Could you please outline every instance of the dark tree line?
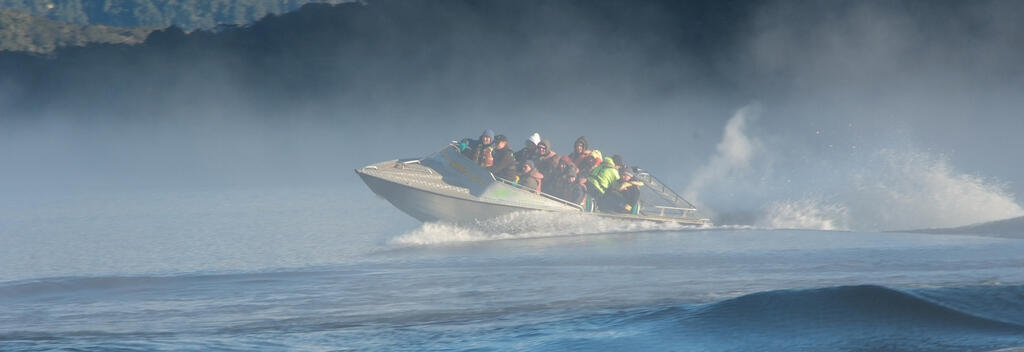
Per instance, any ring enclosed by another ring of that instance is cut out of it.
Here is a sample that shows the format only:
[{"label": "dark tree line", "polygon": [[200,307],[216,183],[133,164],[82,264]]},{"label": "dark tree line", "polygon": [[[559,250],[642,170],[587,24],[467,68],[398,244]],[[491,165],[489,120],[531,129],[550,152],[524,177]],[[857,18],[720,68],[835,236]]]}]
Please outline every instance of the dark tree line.
[{"label": "dark tree line", "polygon": [[[229,99],[272,110],[315,101],[330,101],[338,105],[387,103],[424,104],[463,99],[468,91],[482,99],[525,100],[537,105],[547,99],[566,99],[566,82],[608,87],[626,76],[642,80],[661,91],[674,90],[696,65],[709,65],[728,45],[736,17],[745,16],[746,2],[714,1],[654,1],[641,4],[623,0],[577,0],[569,1],[383,0],[366,3],[310,4],[286,15],[267,17],[250,25],[189,32],[173,27],[153,32],[142,45],[101,44],[60,49],[48,57],[14,54],[0,55],[0,103],[31,116],[40,111],[85,111],[144,118],[164,109],[219,103]],[[617,87],[605,93],[613,95],[636,88]],[[701,75],[717,75],[712,69]]]},{"label": "dark tree line", "polygon": [[[719,97],[741,96],[746,103],[745,89],[760,89],[748,75],[758,68],[745,64],[740,45],[751,33],[752,16],[760,4],[744,0],[646,1],[618,0],[528,0],[506,1],[462,0],[377,0],[364,3],[308,4],[297,11],[278,16],[270,15],[249,25],[188,32],[176,27],[155,31],[140,45],[100,44],[59,49],[51,55],[0,54],[0,111],[21,111],[3,118],[58,112],[87,115],[104,114],[129,118],[150,118],[166,111],[242,105],[285,119],[291,111],[319,106],[342,107],[436,106],[452,102],[471,104],[485,110],[496,110],[499,103],[516,106],[587,104],[644,97],[672,97],[711,93]],[[959,2],[951,1],[945,6],[928,6],[922,18],[940,18],[958,11]],[[776,85],[788,78],[784,72],[770,72]],[[807,21],[828,21],[828,12]]]},{"label": "dark tree line", "polygon": [[117,43],[132,44],[141,43],[154,28],[136,27],[129,28],[98,25],[78,25],[55,21],[25,13],[10,11],[0,11],[0,51],[20,51],[38,53],[50,53],[58,47],[80,46],[92,43]]},{"label": "dark tree line", "polygon": [[279,14],[292,11],[307,3],[314,2],[338,3],[344,0],[0,0],[0,10],[12,10],[41,16],[56,21],[81,25],[103,25],[125,27],[161,27],[175,26],[187,29],[212,28],[220,24],[239,24],[250,23],[269,14]]}]

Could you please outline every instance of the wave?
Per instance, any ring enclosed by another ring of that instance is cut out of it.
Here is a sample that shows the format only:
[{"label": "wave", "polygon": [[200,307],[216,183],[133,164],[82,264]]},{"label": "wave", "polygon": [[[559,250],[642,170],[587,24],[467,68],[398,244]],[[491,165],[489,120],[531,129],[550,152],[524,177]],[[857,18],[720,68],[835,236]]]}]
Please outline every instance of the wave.
[{"label": "wave", "polygon": [[[388,242],[393,245],[405,246],[429,245],[451,243],[574,236],[581,235],[670,231],[707,230],[713,227],[639,221],[635,221],[606,218],[584,213],[573,214],[538,212],[517,212],[499,218],[482,221],[469,225],[438,222],[428,222],[411,232],[399,235]],[[747,228],[741,226],[730,229]]]},{"label": "wave", "polygon": [[990,331],[1024,333],[1024,286],[988,286],[911,290],[904,291],[875,285],[861,285],[810,289],[765,291],[697,306],[672,306],[636,315],[627,323],[648,322],[660,322],[708,332],[723,329],[770,332],[798,329],[807,335],[817,332],[834,333],[839,329],[875,329],[879,327],[890,329],[908,328],[968,331]]},{"label": "wave", "polygon": [[[547,304],[446,311],[426,311],[355,317],[324,316],[279,320],[240,325],[226,331],[231,334],[275,331],[308,333],[322,331],[372,329],[387,325],[412,326],[444,326],[446,330],[457,330],[470,326],[474,333],[503,335],[509,331],[531,331],[588,332],[600,337],[581,341],[572,337],[553,337],[539,349],[560,350],[576,348],[606,350],[664,350],[666,346],[686,346],[695,350],[989,350],[1024,345],[1024,299],[1024,286],[985,286],[948,289],[902,290],[870,285],[796,290],[783,290],[760,292],[706,304],[631,308],[608,306],[577,309]],[[481,323],[494,329],[478,329]],[[965,301],[975,301],[968,305],[958,304]],[[509,321],[502,317],[517,316]]]},{"label": "wave", "polygon": [[[143,345],[158,340],[179,347],[183,343],[197,343],[198,349],[223,348],[219,343],[226,337],[249,336],[245,343],[280,342],[296,336],[333,337],[337,339],[366,339],[365,348],[381,348],[381,343],[400,349],[425,349],[422,344],[425,334],[445,334],[458,340],[464,337],[488,346],[506,347],[509,340],[520,341],[524,332],[537,338],[533,350],[587,349],[592,350],[926,350],[993,350],[1024,345],[1024,286],[981,286],[901,290],[880,286],[863,285],[807,289],[764,291],[703,304],[678,304],[667,306],[653,303],[618,307],[615,303],[579,306],[545,302],[528,302],[482,307],[394,310],[371,314],[362,314],[341,310],[316,311],[311,314],[266,316],[256,320],[245,319],[182,331],[95,331],[91,330],[49,331],[11,331],[0,333],[0,340],[23,343],[27,350],[40,345],[66,344],[94,346],[111,342],[139,341]],[[63,279],[86,287],[98,284],[91,278]],[[262,275],[239,275],[236,279],[262,280]],[[164,279],[163,278],[120,278],[126,282]],[[226,276],[210,275],[201,279],[221,279]],[[433,348],[451,347],[441,343]]]},{"label": "wave", "polygon": [[[970,328],[1024,330],[1024,316],[1016,317],[1017,321],[1004,321],[982,316],[976,312],[953,309],[942,303],[943,295],[934,295],[930,298],[917,294],[875,285],[861,285],[802,290],[786,290],[762,292],[722,301],[699,308],[689,313],[686,318],[707,322],[728,321],[732,324],[779,326],[777,322],[784,321],[806,327],[843,321],[848,323],[875,324],[880,322],[897,323],[912,323],[917,326],[926,325],[947,328]],[[984,288],[971,292],[960,292],[964,295],[980,296],[982,291],[1001,288]],[[1017,286],[1005,289],[1019,295],[1024,293],[1024,287]]]},{"label": "wave", "polygon": [[674,306],[630,313],[628,317],[615,321],[616,329],[641,329],[646,333],[631,344],[657,339],[661,345],[686,345],[698,349],[731,350],[884,350],[888,351],[993,350],[1024,345],[1024,286],[985,286],[948,289],[899,290],[875,285],[862,285],[811,289],[766,291],[696,306]]}]

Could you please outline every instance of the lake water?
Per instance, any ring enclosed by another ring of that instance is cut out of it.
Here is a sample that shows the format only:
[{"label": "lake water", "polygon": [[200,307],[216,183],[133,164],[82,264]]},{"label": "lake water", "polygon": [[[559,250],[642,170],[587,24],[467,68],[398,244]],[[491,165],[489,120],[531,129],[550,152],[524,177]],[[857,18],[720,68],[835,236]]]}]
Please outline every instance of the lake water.
[{"label": "lake water", "polygon": [[620,222],[593,218],[522,214],[472,228],[419,223],[371,195],[361,184],[342,187],[272,188],[201,188],[13,195],[0,201],[0,350],[388,350],[884,350],[929,351],[994,350],[1024,345],[1024,239],[900,233],[796,230],[726,226],[700,228]]}]

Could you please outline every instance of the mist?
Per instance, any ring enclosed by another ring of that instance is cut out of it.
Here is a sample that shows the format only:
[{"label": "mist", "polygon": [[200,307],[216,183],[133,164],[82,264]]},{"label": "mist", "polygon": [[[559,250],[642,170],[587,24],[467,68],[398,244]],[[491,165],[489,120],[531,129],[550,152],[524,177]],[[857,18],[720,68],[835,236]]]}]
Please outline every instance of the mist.
[{"label": "mist", "polygon": [[52,58],[0,53],[0,191],[11,194],[159,188],[317,186],[345,187],[362,200],[372,195],[350,170],[375,161],[429,154],[454,139],[477,136],[486,127],[506,135],[517,150],[529,133],[538,132],[560,153],[568,153],[573,140],[583,134],[606,155],[621,154],[629,165],[643,166],[698,203],[717,223],[824,229],[897,229],[956,226],[1024,215],[1015,196],[1024,193],[1024,173],[1012,154],[1024,146],[1024,68],[1023,4],[1009,1],[950,2],[711,2],[529,1],[498,3],[467,1],[372,1],[365,3],[307,6],[295,13],[270,17],[250,26],[216,32],[164,30],[139,46],[97,46],[59,50]]}]

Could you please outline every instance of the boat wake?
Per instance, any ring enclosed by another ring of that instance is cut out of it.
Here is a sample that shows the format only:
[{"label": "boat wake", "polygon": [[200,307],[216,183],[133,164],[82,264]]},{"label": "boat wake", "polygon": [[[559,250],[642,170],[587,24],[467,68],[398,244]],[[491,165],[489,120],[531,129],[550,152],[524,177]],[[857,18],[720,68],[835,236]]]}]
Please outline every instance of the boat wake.
[{"label": "boat wake", "polygon": [[412,246],[502,240],[557,237],[619,233],[655,232],[662,231],[681,231],[748,228],[743,226],[702,226],[614,219],[581,213],[518,212],[468,225],[437,222],[429,222],[412,231],[393,238],[388,244],[403,246]]},{"label": "boat wake", "polygon": [[[873,150],[852,145],[848,156],[824,161],[813,158],[793,159],[788,147],[779,143],[779,137],[764,133],[764,126],[757,125],[761,108],[755,103],[738,110],[725,124],[719,144],[707,162],[695,171],[683,195],[696,204],[703,214],[716,222],[735,221],[760,227],[823,230],[892,231],[912,229],[956,227],[1024,216],[1024,208],[1017,201],[1008,184],[997,179],[958,169],[950,156],[921,149],[913,145],[880,146]],[[826,144],[830,150],[837,141],[828,140]]]}]

